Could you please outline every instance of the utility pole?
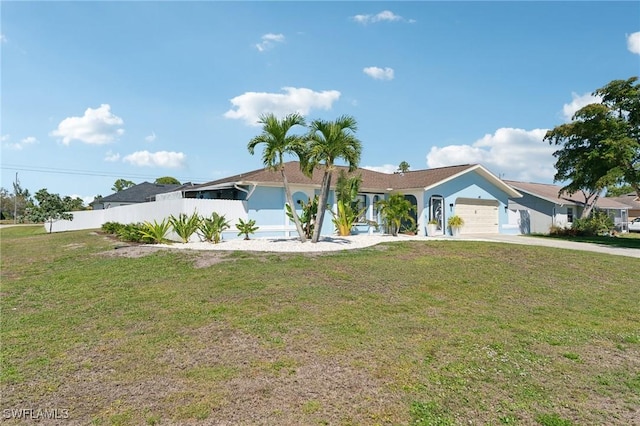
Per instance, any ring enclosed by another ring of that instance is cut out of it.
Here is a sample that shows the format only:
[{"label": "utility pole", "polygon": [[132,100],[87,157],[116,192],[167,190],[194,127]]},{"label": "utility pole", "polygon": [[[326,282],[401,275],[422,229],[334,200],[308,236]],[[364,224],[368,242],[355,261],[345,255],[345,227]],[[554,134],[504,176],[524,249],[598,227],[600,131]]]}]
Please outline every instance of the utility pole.
[{"label": "utility pole", "polygon": [[17,199],[18,179],[18,172],[16,172],[16,177],[14,187],[14,224],[18,223],[17,222]]}]

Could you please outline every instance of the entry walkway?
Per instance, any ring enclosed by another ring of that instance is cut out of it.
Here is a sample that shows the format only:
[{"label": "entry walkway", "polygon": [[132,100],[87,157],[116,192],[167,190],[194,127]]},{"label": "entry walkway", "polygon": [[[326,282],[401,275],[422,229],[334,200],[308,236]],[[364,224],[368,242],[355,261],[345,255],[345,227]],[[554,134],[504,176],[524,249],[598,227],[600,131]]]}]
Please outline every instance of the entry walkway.
[{"label": "entry walkway", "polygon": [[532,245],[586,251],[617,255],[638,258],[640,258],[640,249],[614,247],[592,243],[575,242],[552,238],[548,238],[519,235],[489,234],[473,234],[465,235],[463,234],[455,239],[508,243],[526,245]]}]

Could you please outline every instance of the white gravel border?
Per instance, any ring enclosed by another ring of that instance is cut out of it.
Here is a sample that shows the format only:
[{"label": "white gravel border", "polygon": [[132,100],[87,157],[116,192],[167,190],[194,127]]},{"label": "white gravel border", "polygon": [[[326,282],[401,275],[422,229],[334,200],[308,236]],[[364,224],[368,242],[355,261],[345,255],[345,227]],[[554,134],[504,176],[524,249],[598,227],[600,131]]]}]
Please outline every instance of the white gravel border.
[{"label": "white gravel border", "polygon": [[289,252],[321,252],[347,250],[368,247],[384,242],[393,242],[413,240],[421,240],[426,241],[428,237],[418,236],[410,236],[401,234],[397,236],[385,235],[359,235],[342,237],[338,236],[322,237],[318,243],[313,243],[309,241],[302,243],[296,238],[275,237],[269,238],[253,238],[249,240],[238,239],[224,240],[217,244],[206,242],[199,242],[164,244],[155,245],[161,247],[178,249],[199,250],[238,251]]}]

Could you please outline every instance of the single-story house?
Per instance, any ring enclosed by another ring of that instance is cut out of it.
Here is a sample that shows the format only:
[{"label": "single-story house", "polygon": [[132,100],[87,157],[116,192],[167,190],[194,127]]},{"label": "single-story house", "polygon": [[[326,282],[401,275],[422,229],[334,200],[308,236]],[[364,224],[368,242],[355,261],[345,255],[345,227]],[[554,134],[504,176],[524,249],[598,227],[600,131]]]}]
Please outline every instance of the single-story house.
[{"label": "single-story house", "polygon": [[[539,233],[548,233],[552,226],[565,227],[570,227],[575,219],[580,217],[585,207],[585,200],[578,194],[571,195],[561,191],[561,186],[551,184],[533,183],[505,180],[506,183],[516,189],[523,197],[510,199],[508,208],[510,223],[517,225],[521,234]],[[596,208],[607,212],[614,221],[617,229],[623,232],[627,230],[628,216],[628,206],[619,202],[612,198],[600,197],[596,203]]]},{"label": "single-story house", "polygon": [[626,205],[629,207],[628,216],[630,221],[636,218],[640,217],[640,199],[634,191],[630,193],[616,197],[609,198],[615,201]]},{"label": "single-story house", "polygon": [[[361,221],[355,228],[355,232],[376,232],[371,223],[382,223],[375,203],[394,193],[400,193],[416,207],[415,217],[418,235],[426,235],[427,223],[434,218],[438,223],[436,236],[447,233],[446,220],[453,215],[460,215],[466,222],[461,232],[465,234],[500,233],[518,234],[518,226],[508,224],[508,209],[509,199],[515,199],[521,196],[517,191],[479,164],[472,164],[388,174],[360,168],[349,175],[361,175],[362,181],[358,197],[360,206],[366,209]],[[183,189],[162,196],[173,197],[180,193],[184,199],[240,200],[246,203],[247,218],[255,220],[260,229],[257,235],[266,237],[295,235],[295,228],[286,214],[284,186],[280,172],[263,169],[259,169]],[[317,169],[310,179],[301,172],[299,162],[285,162],[285,173],[295,201],[305,202],[320,193],[323,170]],[[325,236],[335,232],[331,219],[331,214],[326,214],[322,229]],[[339,170],[347,167],[336,166],[331,185],[335,187]],[[334,202],[335,198],[332,190],[327,204],[335,210]]]},{"label": "single-story house", "polygon": [[97,199],[90,203],[93,210],[105,209],[120,206],[148,202],[155,201],[157,195],[163,193],[174,192],[183,187],[189,187],[191,183],[182,185],[174,184],[160,184],[144,182],[114,193],[108,196]]}]

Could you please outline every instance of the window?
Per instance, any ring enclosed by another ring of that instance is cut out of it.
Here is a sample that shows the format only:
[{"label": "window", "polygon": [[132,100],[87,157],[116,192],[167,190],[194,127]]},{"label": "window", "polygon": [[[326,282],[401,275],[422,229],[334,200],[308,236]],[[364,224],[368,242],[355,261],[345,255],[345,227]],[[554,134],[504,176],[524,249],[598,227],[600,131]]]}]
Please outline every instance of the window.
[{"label": "window", "polygon": [[567,221],[568,223],[572,223],[573,221],[573,208],[569,207],[567,209]]}]

